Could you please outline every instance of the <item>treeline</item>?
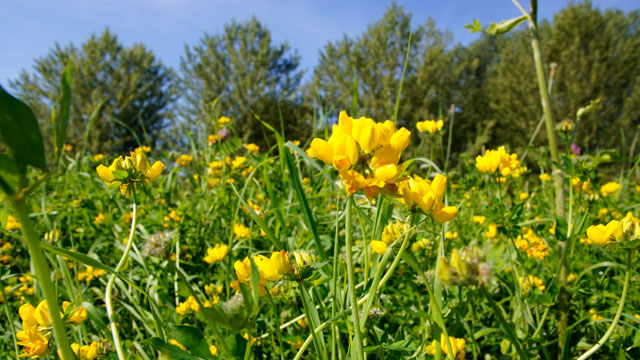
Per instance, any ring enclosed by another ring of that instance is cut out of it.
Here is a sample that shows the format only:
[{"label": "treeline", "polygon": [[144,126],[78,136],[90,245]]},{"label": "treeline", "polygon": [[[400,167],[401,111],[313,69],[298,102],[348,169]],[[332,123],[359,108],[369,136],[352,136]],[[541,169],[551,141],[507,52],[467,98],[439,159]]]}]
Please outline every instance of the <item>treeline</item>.
[{"label": "treeline", "polygon": [[[51,110],[58,97],[60,75],[68,61],[73,61],[73,100],[68,142],[73,145],[82,144],[91,113],[97,112],[89,136],[88,151],[104,153],[126,151],[141,143],[174,149],[191,136],[205,136],[212,130],[212,121],[222,114],[233,118],[244,141],[264,144],[268,136],[255,117],[283,129],[288,139],[306,140],[315,129],[320,130],[343,109],[351,110],[356,78],[359,114],[382,120],[392,118],[407,49],[410,45],[398,117],[399,124],[414,130],[416,121],[454,115],[452,154],[476,155],[484,146],[510,145],[515,152],[526,146],[542,115],[528,31],[524,25],[505,36],[483,36],[467,46],[453,43],[451,35],[438,29],[433,20],[411,27],[411,14],[395,3],[360,36],[327,43],[320,53],[320,59],[308,82],[304,82],[298,53],[286,43],[274,44],[269,30],[255,18],[245,23],[230,22],[221,33],[204,35],[198,43],[185,45],[179,69],[169,69],[142,43],[125,48],[108,29],[99,35],[93,35],[79,47],[56,45],[46,56],[36,59],[33,71],[24,71],[10,85],[18,95],[31,105],[41,122],[45,134],[49,133]],[[640,11],[626,12],[614,9],[600,10],[587,1],[570,5],[555,15],[553,21],[540,24],[544,61],[554,67],[552,105],[556,121],[575,118],[575,111],[595,99],[600,99],[600,106],[580,121],[574,143],[589,150],[629,147],[636,135],[640,121]],[[533,144],[546,144],[545,132],[541,131]]]}]

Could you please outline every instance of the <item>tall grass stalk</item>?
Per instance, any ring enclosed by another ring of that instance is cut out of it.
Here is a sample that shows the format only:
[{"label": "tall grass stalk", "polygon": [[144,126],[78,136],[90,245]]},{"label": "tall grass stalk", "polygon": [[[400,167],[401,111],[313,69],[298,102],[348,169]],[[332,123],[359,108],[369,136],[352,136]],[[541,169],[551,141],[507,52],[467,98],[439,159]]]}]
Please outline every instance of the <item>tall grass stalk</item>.
[{"label": "tall grass stalk", "polygon": [[15,212],[16,217],[22,225],[23,237],[27,245],[38,280],[47,303],[56,341],[63,360],[74,360],[75,356],[71,349],[67,335],[64,323],[60,316],[60,308],[58,302],[58,297],[51,278],[51,273],[40,244],[40,239],[36,234],[32,224],[26,206],[24,193],[18,193],[17,195],[9,196],[8,198]]},{"label": "tall grass stalk", "polygon": [[[112,297],[112,292],[117,274],[112,274],[108,281],[105,293],[105,303],[114,344],[119,360],[124,360],[125,358],[119,336],[113,310]],[[136,201],[135,188],[133,188],[132,197],[132,219],[130,233],[125,250],[120,260],[115,269],[115,271],[118,275],[124,268],[128,261],[130,251],[132,247],[137,218],[136,209]]]}]

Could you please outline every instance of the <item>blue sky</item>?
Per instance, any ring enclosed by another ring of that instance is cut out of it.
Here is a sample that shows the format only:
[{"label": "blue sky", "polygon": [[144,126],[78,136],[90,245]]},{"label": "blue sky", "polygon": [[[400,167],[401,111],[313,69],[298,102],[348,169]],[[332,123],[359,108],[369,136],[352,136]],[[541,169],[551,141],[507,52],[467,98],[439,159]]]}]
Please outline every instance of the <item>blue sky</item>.
[{"label": "blue sky", "polygon": [[[318,53],[327,42],[339,39],[345,34],[351,37],[361,34],[370,23],[379,19],[392,0],[349,1],[345,0],[208,0],[105,0],[101,1],[83,0],[0,0],[0,32],[3,36],[0,45],[0,84],[7,85],[8,79],[15,79],[22,69],[32,70],[33,58],[45,55],[56,42],[65,45],[71,42],[79,46],[91,33],[99,33],[107,26],[119,36],[120,41],[127,45],[140,41],[155,52],[165,64],[177,69],[186,44],[196,44],[205,32],[218,33],[232,18],[242,22],[254,15],[269,27],[276,42],[288,41],[302,55],[302,67],[309,75],[318,58]],[[440,29],[448,29],[453,33],[455,42],[467,43],[477,38],[478,34],[470,34],[462,26],[475,18],[484,24],[521,15],[510,0],[398,0],[399,4],[412,13],[414,23],[422,23],[431,15]],[[615,7],[628,11],[640,8],[640,0],[594,0],[594,4],[601,8]],[[540,17],[548,18],[571,2],[570,0],[539,0]],[[526,7],[529,2],[520,0]]]}]

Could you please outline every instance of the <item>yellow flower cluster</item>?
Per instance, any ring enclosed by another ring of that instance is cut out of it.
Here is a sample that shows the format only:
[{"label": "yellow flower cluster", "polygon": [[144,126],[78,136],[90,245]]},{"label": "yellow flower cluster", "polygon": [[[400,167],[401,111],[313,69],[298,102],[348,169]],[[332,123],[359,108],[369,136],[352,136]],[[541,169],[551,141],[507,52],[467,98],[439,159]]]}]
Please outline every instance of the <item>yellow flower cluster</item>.
[{"label": "yellow flower cluster", "polygon": [[591,319],[595,322],[604,319],[604,317],[596,313],[597,312],[593,309],[590,309],[589,312]]},{"label": "yellow flower cluster", "polygon": [[137,147],[137,148],[133,150],[136,152],[140,152],[149,153],[151,151],[151,147],[142,145],[144,146]]},{"label": "yellow flower cluster", "polygon": [[412,250],[416,252],[421,250],[429,246],[431,244],[430,243],[429,239],[425,238],[421,238],[423,239],[417,241],[413,244],[412,245]]},{"label": "yellow flower cluster", "polygon": [[245,166],[244,165],[246,161],[246,157],[242,156],[237,156],[231,161],[232,169],[237,169],[243,166]]},{"label": "yellow flower cluster", "polygon": [[94,267],[90,266],[88,266],[85,270],[78,273],[77,277],[79,281],[85,281],[89,283],[95,278],[105,275],[105,270],[99,269],[94,269]]},{"label": "yellow flower cluster", "polygon": [[208,136],[208,144],[210,145],[214,145],[217,141],[218,140],[218,136],[215,134],[211,134],[209,135]]},{"label": "yellow flower cluster", "polygon": [[459,235],[457,231],[454,232],[448,231],[445,234],[445,238],[449,240],[457,239]]},{"label": "yellow flower cluster", "polygon": [[178,165],[183,167],[190,166],[193,160],[193,158],[191,155],[181,154],[178,158],[176,162]]},{"label": "yellow flower cluster", "polygon": [[16,221],[15,217],[11,215],[8,215],[7,220],[7,222],[5,226],[5,229],[11,231],[16,230],[21,228],[21,224],[20,223]]},{"label": "yellow flower cluster", "polygon": [[100,178],[106,182],[108,186],[119,186],[123,195],[127,195],[130,190],[129,186],[131,183],[135,187],[138,182],[147,184],[159,176],[164,167],[163,162],[157,161],[151,166],[148,161],[146,155],[141,152],[132,152],[125,159],[121,156],[115,159],[109,167],[100,164],[96,169]]},{"label": "yellow flower cluster", "polygon": [[[486,150],[484,156],[478,155],[476,158],[476,167],[479,171],[484,173],[495,174],[499,171],[499,175],[505,177],[510,175],[521,166],[517,154],[511,154],[507,153],[505,148],[502,146],[495,150]],[[519,171],[515,173],[519,176]]]},{"label": "yellow flower cluster", "polygon": [[484,223],[486,220],[486,216],[480,216],[474,215],[473,218],[473,222],[476,224],[484,224]]},{"label": "yellow flower cluster", "polygon": [[418,208],[424,213],[431,216],[436,222],[441,223],[447,222],[453,219],[457,215],[458,211],[457,207],[451,206],[444,206],[442,201],[446,190],[447,180],[445,176],[439,174],[431,181],[424,179],[417,175],[402,181],[398,183],[398,192],[401,202],[410,209]]},{"label": "yellow flower cluster", "polygon": [[[42,300],[35,309],[29,302],[21,305],[18,311],[22,321],[23,329],[15,335],[18,340],[17,344],[24,346],[23,353],[18,357],[40,358],[49,352],[49,342],[52,335],[50,313],[46,301]],[[66,322],[75,325],[79,325],[87,318],[88,314],[87,310],[80,306],[68,309],[71,303],[65,301],[63,303],[64,318]]]},{"label": "yellow flower cluster", "polygon": [[515,241],[515,245],[527,254],[528,257],[532,257],[536,259],[541,260],[550,254],[549,249],[543,239],[535,234],[532,229],[528,228],[523,228],[522,230],[524,234],[523,235],[519,235]]},{"label": "yellow flower cluster", "polygon": [[208,263],[208,264],[212,264],[218,261],[220,261],[224,259],[228,252],[228,246],[223,244],[217,244],[212,248],[208,248],[207,251],[207,255],[204,257],[204,261]]},{"label": "yellow flower cluster", "polygon": [[616,182],[609,182],[601,186],[600,191],[602,195],[606,197],[607,196],[616,192],[621,188],[621,185]]},{"label": "yellow flower cluster", "polygon": [[189,296],[187,300],[184,302],[180,302],[178,306],[177,308],[176,306],[176,312],[181,315],[185,315],[189,313],[196,313],[200,310],[200,306],[196,300],[193,296]]},{"label": "yellow flower cluster", "polygon": [[235,237],[239,239],[244,238],[249,238],[250,236],[250,232],[249,228],[240,223],[236,223],[235,225],[234,223],[234,231]]},{"label": "yellow flower cluster", "polygon": [[333,125],[332,134],[328,141],[316,137],[311,143],[312,154],[328,165],[332,165],[340,174],[348,193],[352,194],[360,189],[364,189],[367,194],[372,195],[385,185],[395,183],[402,171],[402,166],[398,164],[402,153],[409,143],[410,139],[410,133],[405,127],[397,130],[395,124],[388,120],[383,123],[379,123],[369,118],[363,117],[356,119],[351,118],[345,111],[340,111],[338,125]]},{"label": "yellow flower cluster", "polygon": [[485,233],[485,237],[489,239],[495,239],[498,233],[498,225],[496,224],[490,224],[487,231]]},{"label": "yellow flower cluster", "polygon": [[256,154],[259,152],[260,148],[259,146],[253,143],[249,143],[251,144],[244,145],[245,149],[249,152]]},{"label": "yellow flower cluster", "polygon": [[[463,360],[466,354],[465,350],[466,342],[463,338],[456,338],[449,335],[449,341],[451,345],[453,353],[452,357],[457,360]],[[448,356],[449,354],[449,350],[446,344],[445,334],[441,333],[441,338],[440,342],[443,353]],[[435,356],[436,352],[436,344],[434,339],[433,342],[424,349],[430,355]]]},{"label": "yellow flower cluster", "polygon": [[586,232],[589,239],[594,243],[600,246],[604,246],[611,243],[635,240],[640,238],[640,219],[634,217],[630,211],[621,221],[615,220],[610,221],[607,225],[600,224],[596,225],[591,225]]},{"label": "yellow flower cluster", "polygon": [[381,236],[382,241],[375,240],[371,242],[372,252],[377,253],[383,255],[386,251],[389,246],[398,239],[401,235],[407,231],[409,227],[405,224],[396,219],[396,222],[391,222],[385,227]]},{"label": "yellow flower cluster", "polygon": [[542,293],[546,288],[546,287],[543,282],[543,280],[535,276],[529,275],[526,277],[519,276],[521,277],[519,277],[524,295],[528,295],[530,292],[534,287],[541,291]]},{"label": "yellow flower cluster", "polygon": [[230,118],[229,118],[225,116],[221,116],[217,121],[219,125],[224,125],[230,122],[231,121]]},{"label": "yellow flower cluster", "polygon": [[424,120],[426,121],[418,122],[416,123],[416,127],[421,133],[427,132],[430,134],[434,134],[442,129],[442,128],[444,124],[443,120]]},{"label": "yellow flower cluster", "polygon": [[[291,273],[291,266],[288,252],[283,250],[281,251],[273,252],[269,258],[263,255],[257,255],[253,257],[253,261],[257,267],[260,275],[258,284],[260,294],[265,295],[266,293],[264,288],[268,281],[276,281],[288,274]],[[234,268],[238,280],[231,283],[232,288],[238,291],[240,283],[250,284],[251,274],[251,261],[248,257],[241,261],[237,260],[234,264]]]},{"label": "yellow flower cluster", "polygon": [[[80,345],[76,343],[71,344],[72,349],[78,359],[79,360],[93,360],[98,358],[100,351],[101,346],[99,342],[94,341],[89,345]],[[59,354],[61,352],[58,350]]]},{"label": "yellow flower cluster", "polygon": [[543,182],[547,182],[551,180],[551,176],[547,173],[544,173],[539,175],[539,180],[541,180]]},{"label": "yellow flower cluster", "polygon": [[592,195],[593,193],[591,186],[590,178],[583,182],[577,177],[575,177],[571,179],[571,184],[577,192],[582,192],[587,195]]},{"label": "yellow flower cluster", "polygon": [[94,220],[94,224],[95,226],[99,226],[105,223],[106,219],[105,215],[102,213],[101,213],[96,216],[95,216]]}]

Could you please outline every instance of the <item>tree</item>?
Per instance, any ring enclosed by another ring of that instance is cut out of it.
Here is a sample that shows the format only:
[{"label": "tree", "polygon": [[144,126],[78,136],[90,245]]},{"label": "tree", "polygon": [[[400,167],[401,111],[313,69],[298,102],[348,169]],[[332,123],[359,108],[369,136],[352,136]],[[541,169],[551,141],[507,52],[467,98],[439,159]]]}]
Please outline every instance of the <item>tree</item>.
[{"label": "tree", "polygon": [[287,43],[273,44],[270,31],[255,18],[245,23],[233,22],[225,26],[223,33],[213,35],[205,34],[198,44],[185,47],[185,53],[181,60],[181,92],[185,100],[178,109],[189,130],[210,132],[213,125],[207,122],[211,103],[217,98],[220,113],[235,120],[237,128],[245,141],[264,143],[262,125],[257,122],[252,112],[278,129],[280,125],[279,106],[283,117],[286,133],[303,130],[306,126],[299,126],[309,120],[308,107],[304,107],[299,93],[299,87],[303,72],[298,69],[300,57]]},{"label": "tree", "polygon": [[[20,97],[27,101],[34,110],[46,135],[52,133],[50,119],[51,111],[59,96],[60,77],[66,65],[70,60],[73,64],[71,112],[67,139],[68,143],[79,147],[83,142],[90,115],[104,101],[100,113],[91,127],[87,149],[94,153],[105,152],[122,152],[138,147],[136,136],[147,145],[154,145],[157,139],[168,124],[170,117],[170,109],[175,97],[170,85],[173,76],[171,70],[166,67],[143,44],[135,44],[128,48],[120,44],[116,35],[105,29],[100,36],[94,34],[78,48],[72,44],[62,48],[57,42],[53,49],[45,56],[35,60],[33,74],[23,70],[18,79],[10,83]],[[52,147],[52,136],[46,138],[47,145]]]},{"label": "tree", "polygon": [[[452,36],[437,29],[434,21],[430,19],[415,28],[411,28],[411,15],[394,2],[386,11],[381,20],[371,24],[362,35],[353,39],[345,36],[340,40],[326,44],[321,54],[320,61],[314,71],[313,86],[309,96],[319,99],[320,105],[327,109],[330,116],[336,116],[341,109],[350,112],[352,107],[354,77],[358,81],[358,116],[366,116],[381,121],[393,118],[398,91],[404,70],[404,78],[397,123],[412,131],[415,145],[419,143],[419,134],[415,129],[415,122],[438,117],[440,104],[446,108],[451,99],[451,90],[454,79],[451,72],[452,67],[453,53],[449,48]],[[406,69],[404,69],[406,54],[410,35],[411,41]],[[412,148],[417,153],[425,152],[427,143],[424,148]]]},{"label": "tree", "polygon": [[[578,124],[575,141],[579,146],[593,149],[600,148],[618,148],[621,143],[621,130],[623,130],[625,143],[630,144],[640,120],[640,110],[637,99],[639,95],[638,74],[640,69],[640,37],[638,33],[640,18],[638,10],[627,14],[619,10],[610,9],[603,12],[588,2],[573,4],[556,14],[552,25],[547,23],[540,24],[544,59],[547,64],[554,63],[558,65],[551,95],[553,115],[558,122],[566,119],[575,120],[576,111],[593,100],[601,98],[601,105]],[[538,91],[535,85],[535,73],[527,31],[514,31],[499,41],[495,61],[491,67],[486,91],[491,100],[491,119],[497,123],[491,135],[491,146],[509,144],[516,149],[521,149],[526,145],[542,114]],[[541,131],[534,145],[546,144],[546,135]]]}]

